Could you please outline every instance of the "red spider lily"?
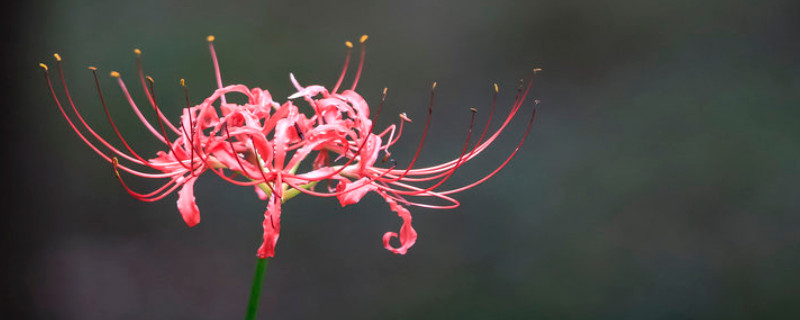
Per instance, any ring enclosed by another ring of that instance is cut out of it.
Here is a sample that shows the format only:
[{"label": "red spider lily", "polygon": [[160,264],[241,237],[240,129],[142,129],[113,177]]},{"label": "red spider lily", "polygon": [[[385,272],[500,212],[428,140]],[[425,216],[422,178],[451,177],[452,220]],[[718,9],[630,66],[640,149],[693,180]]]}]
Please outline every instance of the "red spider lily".
[{"label": "red spider lily", "polygon": [[[178,189],[177,206],[184,220],[191,227],[200,222],[200,216],[193,192],[193,186],[198,176],[207,170],[236,185],[253,187],[260,198],[268,201],[263,225],[265,238],[257,253],[258,258],[272,257],[280,232],[281,204],[301,193],[322,197],[336,197],[342,206],[357,203],[370,190],[382,196],[403,221],[399,233],[386,232],[383,237],[384,248],[402,255],[416,242],[417,234],[411,225],[412,217],[406,206],[446,209],[458,207],[460,203],[449,195],[474,187],[487,180],[507,165],[522,145],[530,130],[535,114],[533,109],[526,129],[517,146],[498,167],[485,176],[465,186],[444,190],[439,188],[465,163],[481,154],[504,130],[518,113],[530,91],[531,81],[520,85],[515,101],[501,124],[493,133],[489,133],[499,90],[494,84],[491,112],[477,142],[469,148],[475,116],[474,109],[462,150],[458,157],[438,165],[421,168],[414,167],[427,135],[433,109],[435,82],[431,89],[427,120],[419,145],[408,167],[398,169],[388,149],[402,136],[404,122],[412,122],[405,114],[401,114],[399,124],[393,124],[378,133],[373,133],[373,122],[367,102],[355,91],[364,65],[366,35],[361,37],[359,63],[351,86],[339,92],[348,69],[353,45],[348,41],[346,59],[340,75],[332,90],[319,85],[301,86],[292,74],[290,78],[297,91],[282,104],[275,102],[268,91],[239,85],[223,86],[212,35],[208,39],[218,89],[200,104],[190,107],[187,87],[181,79],[186,96],[186,105],[177,126],[168,121],[155,99],[153,79],[144,75],[140,51],[136,48],[138,78],[154,116],[156,124],[146,118],[131,96],[119,72],[111,72],[132,109],[144,125],[166,148],[151,159],[145,159],[132,148],[117,128],[106,105],[95,68],[91,67],[101,104],[115,134],[124,148],[118,148],[97,133],[81,115],[69,92],[61,65],[61,57],[55,53],[58,77],[63,88],[63,99],[59,98],[50,79],[47,65],[42,64],[49,89],[59,110],[80,139],[111,165],[122,187],[135,198],[147,202],[159,200]],[[125,181],[119,171],[141,177],[167,180],[162,186],[148,192],[133,191]],[[436,205],[415,201],[411,197],[431,197],[446,201],[447,205]],[[306,116],[292,101],[302,97],[309,106],[311,116]],[[336,187],[317,192],[314,187],[322,180],[336,181]],[[248,102],[242,104],[227,103],[226,95],[243,95]],[[297,173],[305,159],[313,159],[308,172]],[[380,112],[386,97],[384,89],[375,118]],[[391,238],[398,238],[401,246],[395,247],[390,244]],[[391,166],[377,165],[381,152],[383,164],[390,160]]]}]

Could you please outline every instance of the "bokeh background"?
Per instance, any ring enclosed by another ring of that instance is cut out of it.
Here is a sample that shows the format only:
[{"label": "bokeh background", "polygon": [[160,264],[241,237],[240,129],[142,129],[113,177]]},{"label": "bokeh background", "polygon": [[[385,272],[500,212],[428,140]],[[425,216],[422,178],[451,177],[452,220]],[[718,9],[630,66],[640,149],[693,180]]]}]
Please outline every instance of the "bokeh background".
[{"label": "bokeh background", "polygon": [[[52,52],[63,55],[69,84],[86,117],[109,135],[87,65],[118,71],[135,87],[133,47],[143,49],[147,72],[156,79],[158,99],[174,120],[180,112],[182,94],[176,79],[186,78],[195,104],[214,89],[205,35],[215,34],[225,82],[268,88],[278,100],[292,93],[287,74],[292,72],[304,83],[334,84],[344,55],[343,42],[369,33],[367,61],[359,92],[375,104],[384,85],[390,89],[384,115],[406,112],[416,120],[393,152],[400,164],[409,162],[421,134],[430,84],[438,80],[437,108],[420,163],[433,164],[458,156],[472,106],[480,109],[478,121],[486,120],[492,82],[501,84],[501,106],[510,105],[517,81],[535,66],[545,69],[534,85],[534,96],[542,100],[531,136],[512,163],[492,180],[457,196],[463,206],[447,211],[411,208],[419,241],[405,257],[382,249],[381,234],[399,229],[400,219],[373,193],[357,205],[341,208],[334,199],[299,197],[285,205],[278,253],[268,266],[260,312],[261,319],[495,319],[634,319],[791,318],[800,316],[800,201],[797,194],[800,152],[800,1],[501,1],[82,1],[4,3],[4,46],[3,163],[0,318],[9,319],[235,319],[244,316],[265,206],[250,189],[232,186],[213,175],[203,176],[195,186],[203,222],[187,229],[175,207],[176,195],[154,204],[132,200],[119,186],[110,168],[73,134],[49,98],[38,62],[52,63]],[[488,173],[510,153],[524,130],[524,114],[492,149],[453,176],[453,187]],[[110,78],[103,76],[104,91],[124,132],[144,154],[160,147],[136,122]],[[386,126],[395,118],[387,116],[378,125]]]}]

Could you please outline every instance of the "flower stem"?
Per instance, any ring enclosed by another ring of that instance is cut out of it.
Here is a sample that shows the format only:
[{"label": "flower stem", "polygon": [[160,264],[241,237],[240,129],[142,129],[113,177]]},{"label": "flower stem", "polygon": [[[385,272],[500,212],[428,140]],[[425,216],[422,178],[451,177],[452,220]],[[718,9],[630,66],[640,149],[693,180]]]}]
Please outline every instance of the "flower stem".
[{"label": "flower stem", "polygon": [[255,320],[258,307],[260,294],[262,289],[264,276],[267,265],[267,258],[258,258],[255,275],[254,276],[246,316],[245,320]]}]

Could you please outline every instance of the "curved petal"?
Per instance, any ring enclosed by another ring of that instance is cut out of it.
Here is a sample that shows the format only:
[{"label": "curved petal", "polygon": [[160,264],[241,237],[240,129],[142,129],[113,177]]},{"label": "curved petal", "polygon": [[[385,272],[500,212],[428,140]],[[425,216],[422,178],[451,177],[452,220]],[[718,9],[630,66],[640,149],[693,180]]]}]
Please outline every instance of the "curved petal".
[{"label": "curved petal", "polygon": [[342,207],[352,204],[358,203],[362,199],[364,195],[370,191],[374,191],[378,188],[372,185],[367,185],[373,181],[365,177],[351,183],[347,183],[346,180],[340,180],[337,186],[337,191],[345,191],[337,197]]},{"label": "curved petal", "polygon": [[[417,233],[411,225],[412,218],[408,210],[383,194],[382,195],[389,204],[392,211],[396,212],[403,220],[403,224],[400,230],[399,236],[396,232],[386,232],[383,236],[383,243],[385,248],[393,253],[403,255],[407,253],[407,250],[415,244],[417,237]],[[399,240],[401,245],[397,248],[393,247],[389,241],[396,236]]]},{"label": "curved petal", "polygon": [[195,197],[193,193],[193,187],[194,183],[197,179],[197,177],[193,177],[188,179],[184,184],[178,193],[179,197],[177,201],[177,207],[185,222],[189,227],[193,227],[200,222],[200,218],[199,209],[195,201]]}]

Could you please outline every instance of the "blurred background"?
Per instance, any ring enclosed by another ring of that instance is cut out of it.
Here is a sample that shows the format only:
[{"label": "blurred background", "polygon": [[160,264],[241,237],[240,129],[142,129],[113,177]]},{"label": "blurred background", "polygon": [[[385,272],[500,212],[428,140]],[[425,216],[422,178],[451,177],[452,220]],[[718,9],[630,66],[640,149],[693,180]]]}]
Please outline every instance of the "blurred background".
[{"label": "blurred background", "polygon": [[[501,113],[509,109],[518,80],[536,66],[545,69],[534,83],[534,97],[542,100],[530,138],[509,166],[485,184],[457,195],[463,206],[447,211],[411,208],[419,240],[405,257],[383,250],[381,234],[398,230],[402,222],[375,193],[344,209],[335,200],[300,196],[284,206],[281,239],[267,270],[260,312],[260,319],[483,319],[500,318],[613,319],[790,318],[800,316],[800,201],[796,192],[800,175],[800,40],[800,1],[451,1],[71,1],[4,3],[4,101],[2,118],[4,185],[0,237],[0,317],[7,319],[237,319],[245,313],[265,207],[250,188],[235,187],[208,173],[200,178],[195,189],[203,221],[193,229],[185,226],[175,206],[176,194],[154,204],[133,200],[117,183],[110,168],[75,136],[50,100],[38,62],[53,64],[52,52],[62,54],[68,83],[85,117],[107,136],[113,135],[99,106],[88,65],[100,67],[103,90],[122,131],[144,155],[161,148],[135,118],[106,72],[119,70],[138,101],[145,101],[136,81],[133,47],[143,50],[146,72],[155,78],[158,101],[169,118],[177,120],[184,98],[176,79],[187,78],[192,102],[197,104],[215,88],[205,35],[216,35],[224,82],[268,89],[279,102],[292,93],[288,75],[292,71],[303,84],[334,84],[345,53],[343,42],[369,34],[366,66],[358,91],[375,106],[385,85],[390,89],[380,128],[396,121],[395,114],[406,111],[415,120],[393,152],[400,165],[409,163],[421,135],[431,82],[439,83],[431,133],[419,161],[424,166],[458,157],[469,120],[469,107],[479,107],[478,124],[487,119],[493,81],[500,84]],[[513,149],[524,129],[531,102],[498,143],[455,175],[448,185],[461,186],[492,171]],[[137,188],[149,188],[155,183],[130,179]]]}]

